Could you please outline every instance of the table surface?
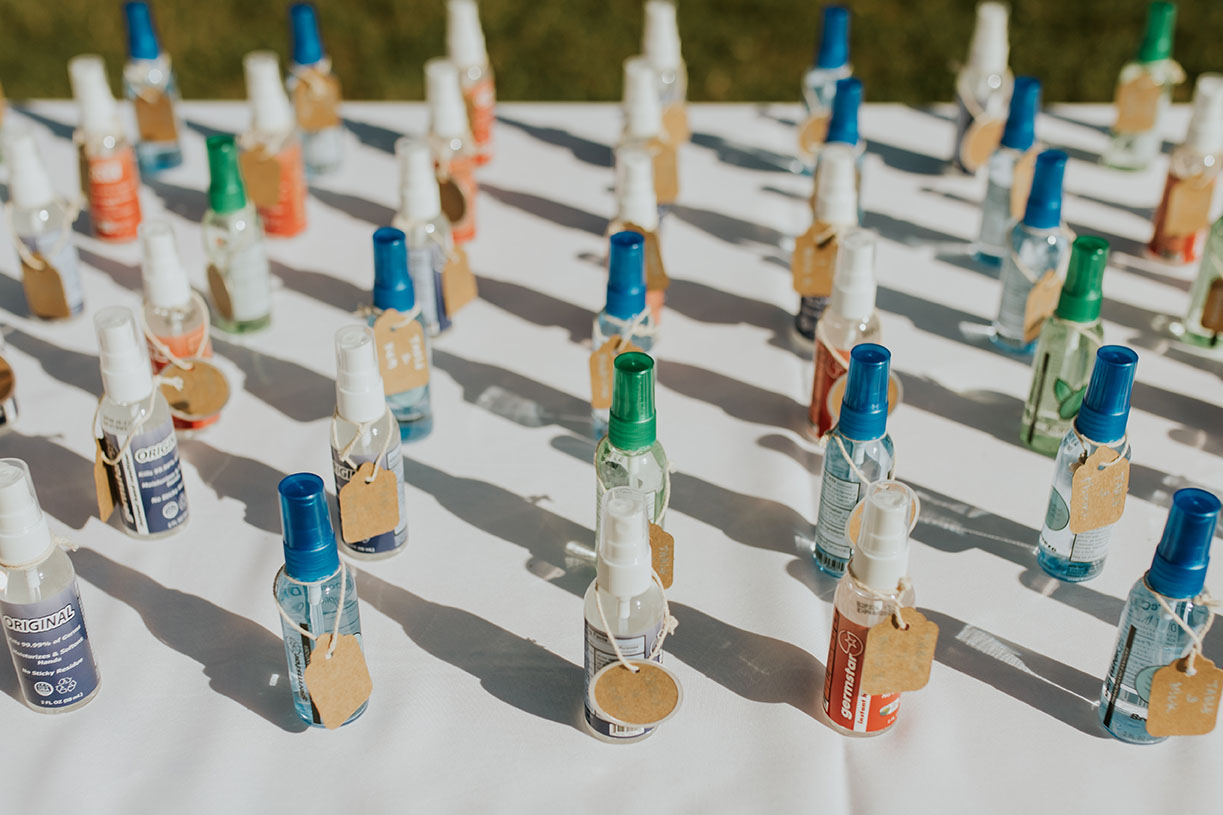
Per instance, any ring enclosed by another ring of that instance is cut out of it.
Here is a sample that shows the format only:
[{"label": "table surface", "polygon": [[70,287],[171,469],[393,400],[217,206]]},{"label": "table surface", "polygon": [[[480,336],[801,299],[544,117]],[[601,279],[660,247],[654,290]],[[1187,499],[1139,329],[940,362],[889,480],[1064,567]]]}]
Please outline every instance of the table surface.
[{"label": "table surface", "polygon": [[[469,250],[482,293],[434,348],[434,434],[405,448],[411,539],[400,557],[357,568],[365,647],[375,689],[366,715],[340,731],[303,730],[292,709],[270,581],[282,562],[276,483],[291,471],[329,472],[328,426],[334,403],[333,335],[370,296],[373,228],[389,222],[398,199],[393,140],[425,124],[419,104],[346,104],[349,151],[342,172],[313,186],[304,236],[268,242],[276,283],[273,326],[265,334],[215,341],[235,393],[221,423],[180,445],[193,518],[183,533],[163,542],[137,542],[93,516],[90,419],[100,388],[91,318],[50,325],[26,317],[11,240],[0,236],[0,305],[23,413],[0,452],[28,460],[54,529],[74,540],[87,620],[104,683],[95,702],[67,716],[39,716],[20,705],[13,671],[0,666],[9,811],[315,811],[359,801],[371,811],[531,811],[568,802],[588,811],[934,811],[1021,812],[1069,798],[1084,812],[1165,811],[1223,797],[1221,733],[1137,749],[1104,736],[1093,712],[1126,591],[1148,565],[1174,490],[1193,484],[1223,493],[1223,363],[1188,353],[1168,337],[1167,323],[1184,312],[1194,269],[1158,263],[1142,255],[1167,162],[1128,176],[1098,166],[1111,114],[1104,106],[1055,107],[1040,117],[1039,136],[1069,152],[1064,217],[1077,232],[1103,234],[1113,245],[1103,312],[1106,338],[1140,352],[1130,429],[1134,453],[1130,497],[1104,574],[1085,585],[1057,584],[1034,565],[1052,465],[1016,440],[1030,370],[983,339],[998,302],[998,279],[970,259],[984,181],[945,172],[954,126],[950,111],[875,104],[863,109],[865,226],[880,233],[878,310],[905,396],[889,423],[904,479],[924,500],[910,563],[920,605],[942,630],[929,687],[905,696],[896,728],[878,739],[850,740],[831,731],[819,706],[835,582],[817,574],[809,559],[822,453],[802,435],[813,367],[790,349],[790,247],[808,222],[811,179],[786,171],[798,108],[785,105],[692,106],[693,143],[681,149],[681,200],[663,226],[663,249],[672,278],[659,348],[659,436],[677,466],[669,525],[677,540],[677,577],[669,595],[679,627],[666,652],[686,694],[679,715],[638,746],[604,745],[581,730],[582,596],[593,574],[565,560],[566,542],[592,543],[594,492],[587,375],[591,318],[604,302],[603,258],[619,111],[611,105],[502,104],[494,163],[480,170],[479,235]],[[205,135],[243,128],[247,110],[239,103],[186,103],[185,165],[144,184],[144,213],[166,213],[196,285],[204,286],[199,222],[206,206]],[[112,246],[78,235],[89,308],[140,304],[139,246]],[[68,102],[27,105],[59,189],[76,185]],[[1184,109],[1168,121],[1169,141],[1183,134]],[[1206,650],[1223,659],[1223,625]]]}]

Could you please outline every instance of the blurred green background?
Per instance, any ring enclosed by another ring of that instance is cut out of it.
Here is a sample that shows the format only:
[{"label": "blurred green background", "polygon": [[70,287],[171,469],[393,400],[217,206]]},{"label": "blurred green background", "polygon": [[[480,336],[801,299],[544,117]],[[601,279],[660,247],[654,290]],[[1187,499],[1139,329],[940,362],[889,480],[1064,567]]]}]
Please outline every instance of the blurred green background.
[{"label": "blurred green background", "polygon": [[[611,100],[620,97],[622,59],[639,51],[642,20],[641,0],[481,0],[481,14],[502,100]],[[797,0],[679,0],[679,21],[690,78],[690,98],[697,101],[797,100],[800,74],[810,62],[822,4]],[[1016,0],[1011,7],[1011,66],[1016,73],[1041,77],[1047,101],[1110,101],[1118,69],[1137,50],[1147,7],[1142,0]],[[920,104],[951,99],[952,65],[965,57],[974,17],[974,0],[852,0],[852,62],[870,100]],[[444,0],[317,0],[325,41],[349,99],[421,99],[423,60],[444,53]],[[0,0],[0,81],[11,99],[68,96],[66,61],[77,53],[98,52],[106,57],[116,90],[126,45],[120,0]],[[163,45],[174,58],[185,98],[240,98],[244,93],[240,56],[251,50],[270,47],[288,57],[287,1],[248,0],[153,0],[152,7]],[[1175,53],[1191,77],[1203,71],[1223,69],[1223,0],[1193,0],[1180,4]],[[1177,98],[1188,98],[1189,84],[1179,89]]]}]

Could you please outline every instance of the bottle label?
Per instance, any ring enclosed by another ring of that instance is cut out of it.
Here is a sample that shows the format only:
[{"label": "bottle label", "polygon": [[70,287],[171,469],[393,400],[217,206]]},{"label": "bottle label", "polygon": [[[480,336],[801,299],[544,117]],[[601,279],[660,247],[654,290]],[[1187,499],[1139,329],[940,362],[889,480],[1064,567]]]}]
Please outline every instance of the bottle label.
[{"label": "bottle label", "polygon": [[251,242],[230,254],[223,276],[230,299],[231,314],[233,321],[242,322],[256,320],[267,316],[271,310],[271,286],[269,265],[262,239]]},{"label": "bottle label", "polygon": [[815,370],[812,399],[809,410],[809,419],[816,430],[818,436],[822,436],[831,429],[833,421],[827,397],[834,383],[847,372],[850,351],[846,349],[831,350],[825,342],[817,340],[815,348]]},{"label": "bottle label", "polygon": [[1070,530],[1070,513],[1072,490],[1072,477],[1067,466],[1062,466],[1060,460],[1051,490],[1046,518],[1039,539],[1040,549],[1046,553],[1074,562],[1091,563],[1103,560],[1109,548],[1114,524],[1109,524],[1087,531],[1076,534]]},{"label": "bottle label", "polygon": [[[608,664],[617,661],[617,656],[606,633],[596,628],[588,620],[585,625],[585,679],[583,696],[587,723],[598,733],[615,738],[629,738],[641,736],[654,728],[625,726],[616,724],[598,717],[591,709],[589,702],[590,683],[596,673]],[[644,659],[653,650],[664,621],[660,620],[647,634],[629,637],[617,637],[616,642],[626,659]],[[659,652],[654,661],[661,663],[663,653]]]},{"label": "bottle label", "polygon": [[823,708],[834,724],[857,732],[870,733],[885,729],[893,724],[898,714],[900,694],[868,695],[860,692],[862,666],[868,627],[848,620],[835,610],[824,685]]},{"label": "bottle label", "polygon": [[279,168],[279,181],[276,202],[273,206],[257,208],[267,234],[283,237],[289,237],[299,234],[306,226],[306,194],[307,190],[301,144],[295,141],[282,149],[273,157]]},{"label": "bottle label", "polygon": [[409,249],[409,271],[413,284],[417,303],[420,307],[427,326],[440,330],[449,326],[444,305],[441,301],[441,276],[445,260],[442,248],[432,242],[425,246]]},{"label": "bottle label", "polygon": [[98,687],[99,677],[86,628],[76,581],[71,585],[50,598],[30,603],[17,604],[0,601],[0,613],[9,647],[13,655],[19,682],[26,700],[39,707],[50,709],[61,708],[78,702],[90,695]]},{"label": "bottle label", "polygon": [[[162,425],[137,430],[127,450],[113,466],[124,526],[138,534],[149,535],[167,531],[185,523],[188,517],[188,508],[178,453],[177,440],[172,421],[168,418]],[[102,424],[104,447],[109,460],[117,456],[130,429],[126,424],[113,423],[104,419]]]},{"label": "bottle label", "polygon": [[[364,540],[345,544],[354,551],[365,554],[376,554],[394,551],[406,544],[408,519],[407,513],[406,488],[404,482],[404,466],[399,435],[397,427],[392,429],[391,443],[381,467],[393,474],[398,495],[398,520],[393,530]],[[349,459],[354,465],[350,466],[340,458],[339,451],[333,448],[332,455],[337,494],[348,484],[362,463],[375,461],[377,455],[349,453]]]},{"label": "bottle label", "polygon": [[[206,324],[201,322],[200,326],[192,330],[176,336],[160,336],[156,339],[181,361],[193,358],[205,359],[212,356],[212,348],[210,339],[201,347],[201,342],[205,339]],[[204,419],[192,420],[173,418],[174,427],[182,429],[199,429],[210,425],[219,420],[220,412]],[[170,363],[170,359],[149,341],[148,347],[154,371],[159,373]]]},{"label": "bottle label", "polygon": [[22,236],[20,239],[31,252],[36,254],[57,272],[69,314],[79,313],[84,308],[84,293],[80,274],[78,252],[70,234],[65,234],[65,230],[55,230],[32,236]]},{"label": "bottle label", "polygon": [[[855,478],[851,480],[838,477],[825,469],[823,473],[816,531],[817,557],[821,551],[844,561],[850,557],[852,548],[846,538],[845,532],[849,518],[861,495],[862,483]],[[838,455],[839,451],[828,449],[825,456]]]},{"label": "bottle label", "polygon": [[[439,167],[440,194],[443,210],[451,222],[452,238],[455,244],[462,244],[476,238],[476,205],[478,188],[474,173],[475,161],[473,157],[466,155],[458,155],[451,158],[445,168],[445,181],[440,180],[442,168]],[[449,189],[448,181],[453,184],[453,189]]]},{"label": "bottle label", "polygon": [[1004,262],[1002,274],[1002,292],[997,321],[1000,335],[1021,340],[1025,335],[1025,317],[1029,294],[1032,288],[1032,283],[1017,266],[1012,252]]},{"label": "bottle label", "polygon": [[463,87],[463,94],[466,105],[471,133],[477,150],[476,157],[477,163],[484,164],[491,160],[493,154],[492,131],[495,119],[495,87],[491,71],[486,68],[485,74],[482,78]]},{"label": "bottle label", "polygon": [[136,167],[134,151],[129,145],[107,156],[86,156],[86,165],[88,176],[88,196],[94,232],[101,239],[111,241],[128,241],[136,239],[141,218],[141,212],[138,194],[139,179]]}]

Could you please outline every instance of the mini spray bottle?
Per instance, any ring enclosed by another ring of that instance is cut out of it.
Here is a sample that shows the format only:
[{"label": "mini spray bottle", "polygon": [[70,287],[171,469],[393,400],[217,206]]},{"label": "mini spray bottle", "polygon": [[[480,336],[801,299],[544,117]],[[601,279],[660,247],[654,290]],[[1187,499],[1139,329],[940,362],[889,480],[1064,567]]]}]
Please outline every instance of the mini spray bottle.
[{"label": "mini spray bottle", "polygon": [[967,62],[957,75],[955,83],[958,113],[953,161],[956,167],[965,173],[974,173],[983,166],[996,149],[1012,91],[1013,77],[1007,63],[1009,54],[1008,31],[1008,8],[1001,2],[983,2],[977,6],[975,26]]},{"label": "mini spray bottle", "polygon": [[846,539],[846,530],[850,515],[862,496],[864,488],[875,482],[892,477],[894,465],[894,446],[886,427],[887,420],[890,352],[880,344],[864,343],[854,347],[851,352],[845,391],[838,419],[829,436],[825,451],[813,556],[816,566],[825,573],[837,577],[843,575],[853,549]]},{"label": "mini spray bottle", "polygon": [[[1069,234],[1061,223],[1062,183],[1067,155],[1059,150],[1046,150],[1037,157],[1033,180],[1023,219],[1012,228],[1009,240],[1009,250],[1004,259],[1000,277],[1001,291],[998,314],[994,322],[994,342],[1007,351],[1025,355],[1031,351],[1047,316],[1051,311],[1067,267],[1071,241]],[[1048,302],[1048,311],[1041,306]]]},{"label": "mini spray bottle", "polygon": [[630,151],[646,151],[652,156],[656,196],[659,206],[665,208],[675,203],[678,196],[678,173],[676,146],[668,141],[662,118],[662,111],[659,99],[659,80],[657,72],[645,57],[632,57],[624,61],[624,87],[623,94],[624,128],[615,149],[617,178],[624,172],[620,156]]},{"label": "mini spray bottle", "polygon": [[[1071,529],[1072,513],[1075,508],[1072,501],[1074,474],[1099,447],[1109,448],[1121,459],[1130,460],[1132,453],[1126,434],[1131,394],[1138,358],[1135,352],[1123,346],[1109,345],[1098,349],[1090,381],[1077,416],[1058,448],[1047,513],[1039,536],[1038,563],[1045,572],[1063,581],[1080,582],[1095,577],[1102,570],[1111,540],[1114,522],[1076,533]],[[1114,460],[1099,467],[1116,466]]]},{"label": "mini spray bottle", "polygon": [[425,65],[427,96],[429,115],[429,141],[441,189],[445,193],[440,203],[451,225],[451,235],[455,244],[461,245],[475,238],[477,229],[476,218],[477,185],[474,174],[475,154],[460,85],[459,70],[447,59],[430,59]]},{"label": "mini spray bottle", "polygon": [[819,145],[825,140],[838,80],[848,78],[853,74],[850,62],[849,32],[850,12],[845,6],[829,5],[823,8],[822,25],[813,63],[802,78],[802,99],[808,116],[799,131],[799,157],[804,168],[810,172],[813,168]]},{"label": "mini spray bottle", "polygon": [[1025,404],[1020,438],[1028,447],[1048,456],[1054,456],[1077,414],[1090,377],[1097,349],[1103,344],[1103,330],[1100,318],[1102,277],[1107,263],[1109,247],[1106,240],[1093,236],[1079,236],[1073,244],[1066,281],[1061,291],[1057,309],[1043,326],[1034,355],[1032,381],[1029,396]]},{"label": "mini spray bottle", "polygon": [[166,399],[154,383],[145,342],[130,311],[122,307],[109,307],[98,312],[95,317],[104,394],[98,410],[102,432],[101,447],[107,465],[111,467],[125,531],[134,537],[150,539],[166,537],[181,529],[188,521],[188,504],[180,465],[176,435]]},{"label": "mini spray bottle", "polygon": [[281,81],[278,55],[270,51],[257,51],[246,54],[243,61],[248,97],[252,114],[250,129],[242,136],[243,174],[267,235],[277,237],[292,237],[301,233],[306,227],[306,198],[307,190],[301,142],[298,137],[294,112]]},{"label": "mini spray bottle", "polygon": [[1117,118],[1112,130],[1112,141],[1101,159],[1104,164],[1124,170],[1142,170],[1160,153],[1162,145],[1162,122],[1169,106],[1172,88],[1185,80],[1184,70],[1171,57],[1175,29],[1176,5],[1170,2],[1154,2],[1150,4],[1144,36],[1135,60],[1126,64],[1119,75],[1115,99]]},{"label": "mini spray bottle", "polygon": [[[655,234],[654,240],[659,240],[659,215],[653,177],[653,163],[649,153],[641,150],[626,150],[619,157],[621,171],[617,179],[616,192],[616,213],[609,226],[609,233],[613,234],[628,229],[630,225]],[[648,274],[646,300],[655,324],[659,323],[665,303],[665,288],[648,289]]]},{"label": "mini spray bottle", "polygon": [[[662,662],[662,651],[656,646],[665,626],[665,607],[662,587],[653,579],[649,531],[649,496],[632,487],[620,486],[609,490],[601,506],[599,529],[596,533],[597,547],[597,575],[586,593],[584,601],[585,631],[585,699],[588,695],[590,681],[599,670],[619,658],[610,641],[613,637],[625,659],[647,659]],[[638,741],[651,735],[655,729],[619,725],[598,717],[586,702],[585,721],[594,735],[604,741],[616,743]]]},{"label": "mini spray bottle", "polygon": [[82,187],[89,201],[91,219],[95,236],[105,241],[124,242],[135,240],[141,219],[139,196],[139,180],[134,151],[123,132],[116,103],[109,87],[102,58],[96,55],[81,55],[70,59],[68,66],[72,90],[80,110],[80,125],[74,133],[74,139],[81,153]]},{"label": "mini spray bottle", "polygon": [[[392,308],[404,315],[417,314],[412,318],[422,326],[425,356],[431,369],[431,346],[423,314],[417,309],[412,281],[409,275],[406,238],[403,232],[392,227],[382,227],[375,231],[373,238],[374,250],[374,271],[373,304],[378,312]],[[398,424],[401,440],[407,442],[423,439],[431,432],[433,424],[429,384],[402,392],[386,395],[386,402]],[[378,317],[372,315],[369,320],[371,327]]]},{"label": "mini spray bottle", "polygon": [[475,162],[480,165],[488,163],[493,156],[493,129],[495,121],[495,104],[496,98],[493,71],[488,57],[484,35],[480,24],[478,6],[475,0],[447,0],[447,50],[450,61],[457,67],[475,152]]},{"label": "mini spray bottle", "polygon": [[1172,328],[1179,329],[1181,339],[1189,344],[1208,349],[1217,349],[1220,345],[1220,338],[1223,333],[1223,218],[1219,218],[1211,227],[1197,277],[1191,289],[1188,313],[1182,324]]},{"label": "mini spray bottle", "polygon": [[180,100],[175,76],[169,55],[162,51],[153,24],[149,7],[145,1],[124,3],[130,55],[123,72],[125,96],[134,104],[139,140],[136,145],[136,154],[141,175],[150,175],[162,170],[178,166],[182,163],[177,106]]},{"label": "mini spray bottle", "polygon": [[0,614],[24,702],[33,710],[44,713],[61,713],[82,707],[96,696],[100,680],[85,622],[75,571],[71,562],[52,535],[38,501],[27,463],[18,458],[0,458],[0,583]]},{"label": "mini spray bottle", "polygon": [[597,444],[594,460],[596,479],[596,524],[601,523],[604,498],[614,487],[630,487],[643,493],[645,497],[647,520],[663,527],[670,498],[670,466],[664,449],[657,439],[656,422],[654,360],[645,353],[629,352],[616,357],[614,364],[613,402],[606,435]]},{"label": "mini spray bottle", "polygon": [[1118,739],[1135,744],[1148,744],[1165,740],[1146,731],[1153,673],[1188,654],[1193,641],[1173,616],[1180,619],[1199,636],[1203,635],[1211,613],[1202,596],[1212,540],[1221,505],[1218,497],[1199,489],[1181,489],[1174,494],[1166,525],[1150,569],[1131,589],[1120,619],[1115,654],[1102,687],[1098,711],[1102,726]]},{"label": "mini spray bottle", "polygon": [[289,10],[292,47],[292,56],[286,88],[293,101],[298,126],[301,133],[302,156],[306,172],[312,175],[321,175],[338,170],[343,158],[343,126],[339,116],[340,85],[332,70],[331,60],[323,48],[315,6],[309,3],[295,3]]},{"label": "mini spray bottle", "polygon": [[[845,144],[830,144],[821,149],[815,179],[814,221],[818,225],[841,232],[858,225],[857,174],[853,149]],[[795,319],[793,340],[796,348],[808,353],[812,352],[816,326],[828,303],[829,297],[803,296]]]},{"label": "mini spray bottle", "polygon": [[682,56],[681,45],[677,22],[677,6],[672,0],[647,0],[644,7],[645,15],[641,53],[656,73],[658,81],[659,98],[665,121],[676,107],[682,115],[686,97],[688,79],[685,62]]},{"label": "mini spray bottle", "polygon": [[408,264],[416,297],[430,334],[435,336],[450,327],[444,304],[441,276],[452,245],[450,226],[441,209],[439,190],[428,143],[418,139],[403,137],[396,142],[395,151],[401,174],[401,205],[391,224],[406,234],[408,251]]},{"label": "mini spray bottle", "polygon": [[[297,473],[285,477],[279,485],[285,564],[274,579],[274,595],[281,614],[290,688],[297,715],[308,724],[321,727],[322,721],[306,687],[305,670],[316,656],[317,635],[354,635],[363,649],[356,584],[352,571],[341,563],[337,550],[323,480],[311,473]],[[344,724],[353,721],[365,711],[367,703],[363,703]]]},{"label": "mini spray bottle", "polygon": [[860,531],[847,572],[839,579],[834,597],[834,613],[823,693],[823,709],[836,729],[847,735],[871,736],[885,732],[896,722],[900,701],[900,693],[870,695],[860,692],[864,650],[870,628],[889,617],[897,607],[911,607],[915,601],[914,591],[906,579],[910,547],[909,532],[913,525],[916,499],[911,488],[901,482],[888,480],[871,483],[864,496]]},{"label": "mini spray bottle", "polygon": [[857,174],[855,178],[855,189],[859,196],[859,217],[861,213],[860,201],[861,181],[861,170],[865,147],[859,137],[859,116],[864,88],[860,80],[853,77],[837,80],[835,94],[832,105],[826,140],[826,145],[841,144],[851,149],[854,155]]},{"label": "mini spray bottle", "polygon": [[[978,259],[997,266],[1007,254],[1007,246],[1013,225],[1024,213],[1031,184],[1034,156],[1028,156],[1035,142],[1034,125],[1040,102],[1041,86],[1039,80],[1031,77],[1018,77],[1015,82],[1009,113],[999,148],[990,156],[987,167],[988,183],[982,210],[982,218],[976,247]],[[1017,172],[1017,168],[1025,158],[1024,170]]]},{"label": "mini spray bottle", "polygon": [[[648,306],[644,270],[644,237],[636,232],[624,231],[613,234],[610,239],[609,266],[606,307],[595,317],[592,332],[592,350],[597,351],[613,337],[619,337],[624,347],[633,344],[642,351],[651,352],[656,341],[656,325],[651,311]],[[592,414],[596,435],[601,435],[608,421],[607,411],[595,409]]]}]

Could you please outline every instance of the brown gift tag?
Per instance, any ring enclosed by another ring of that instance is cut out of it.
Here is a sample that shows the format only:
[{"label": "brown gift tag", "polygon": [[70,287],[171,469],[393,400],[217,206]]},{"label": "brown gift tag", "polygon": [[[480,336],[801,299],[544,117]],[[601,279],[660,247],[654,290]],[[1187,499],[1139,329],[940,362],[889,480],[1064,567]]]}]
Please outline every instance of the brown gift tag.
[{"label": "brown gift tag", "polygon": [[338,111],[340,99],[340,85],[337,77],[329,73],[324,74],[314,69],[305,69],[300,73],[293,94],[293,99],[298,123],[302,130],[308,132],[315,132],[339,125],[341,121]]},{"label": "brown gift tag", "polygon": [[832,289],[838,243],[836,232],[828,225],[817,220],[807,231],[797,238],[791,265],[793,287],[800,296],[809,297],[830,296]]},{"label": "brown gift tag", "polygon": [[306,688],[324,726],[328,729],[338,728],[367,701],[372,691],[372,683],[365,660],[355,635],[342,634],[330,659],[325,656],[333,635],[324,633],[317,640],[304,673]]},{"label": "brown gift tag", "polygon": [[1145,132],[1155,127],[1158,111],[1158,105],[1161,94],[1161,88],[1147,72],[1142,74],[1117,88],[1115,99],[1117,110],[1117,118],[1114,127],[1115,131],[1124,133]]},{"label": "brown gift tag", "polygon": [[[420,322],[414,319],[408,320],[405,315],[393,309],[388,309],[379,316],[373,326],[376,347],[386,395],[393,395],[424,386],[429,382],[430,372],[423,331]],[[371,536],[363,536],[354,540],[362,540]]]},{"label": "brown gift tag", "polygon": [[169,381],[163,381],[160,386],[161,392],[168,402],[171,414],[178,419],[196,421],[212,417],[220,413],[230,397],[229,385],[224,375],[214,364],[198,359],[192,359],[188,361],[192,367],[185,370],[172,365],[161,372]]},{"label": "brown gift tag", "polygon": [[1200,322],[1205,329],[1215,332],[1223,332],[1223,278],[1218,278],[1211,282],[1203,307],[1202,316]]},{"label": "brown gift tag", "polygon": [[966,131],[961,142],[959,154],[961,164],[970,172],[974,172],[985,164],[1000,144],[1005,123],[1002,119],[983,114],[976,117]]},{"label": "brown gift tag", "polygon": [[452,317],[465,306],[478,297],[478,285],[469,263],[466,253],[461,247],[455,247],[448,257],[442,273],[442,283],[443,299],[447,315]]},{"label": "brown gift tag", "polygon": [[207,276],[213,304],[218,313],[227,320],[232,320],[233,316],[232,300],[224,277],[215,265],[208,265]]},{"label": "brown gift tag", "polygon": [[453,224],[460,222],[466,215],[468,208],[468,203],[463,190],[451,177],[442,175],[439,171],[437,182],[439,186],[439,193],[441,208],[448,221]]},{"label": "brown gift tag", "polygon": [[30,313],[42,318],[61,319],[71,316],[62,281],[57,269],[38,253],[34,252],[32,257],[41,263],[41,268],[36,268],[28,263],[24,257],[21,258],[22,274],[22,283]]},{"label": "brown gift tag", "polygon": [[1060,295],[1062,283],[1055,270],[1049,270],[1036,283],[1030,291],[1026,301],[1024,315],[1024,342],[1029,343],[1037,339],[1046,320],[1055,311]]},{"label": "brown gift tag", "polygon": [[[1069,526],[1072,533],[1079,534],[1115,523],[1122,517],[1127,493],[1130,464],[1113,449],[1101,446],[1076,467],[1073,474]],[[1109,464],[1114,461],[1118,462],[1100,470],[1101,465]]]},{"label": "brown gift tag", "polygon": [[620,353],[642,350],[630,342],[622,350],[618,350],[622,338],[617,335],[610,338],[592,354],[589,362],[592,390],[591,407],[595,410],[605,410],[611,408],[614,376],[614,359]]},{"label": "brown gift tag", "polygon": [[266,209],[275,207],[279,200],[281,177],[281,167],[275,156],[269,153],[264,146],[260,145],[254,149],[242,152],[240,159],[241,172],[248,193],[257,207]]},{"label": "brown gift tag", "polygon": [[650,146],[653,157],[653,166],[656,200],[659,205],[665,205],[674,203],[678,196],[678,170],[677,149],[675,145],[662,139],[654,139]]},{"label": "brown gift tag", "polygon": [[814,156],[820,146],[824,143],[830,121],[830,111],[809,115],[800,125],[798,133],[798,149],[803,156]]},{"label": "brown gift tag", "polygon": [[1016,163],[1013,169],[1012,183],[1010,194],[1010,211],[1013,219],[1022,219],[1025,213],[1027,200],[1030,194],[1036,160],[1039,150],[1034,148],[1026,152]]},{"label": "brown gift tag", "polygon": [[681,102],[676,102],[667,106],[662,115],[662,126],[667,139],[672,145],[679,145],[689,141],[691,134],[685,104]]},{"label": "brown gift tag", "polygon": [[103,523],[107,522],[112,514],[117,500],[114,489],[111,468],[103,459],[103,453],[101,440],[95,438],[95,461],[93,471],[98,514]]},{"label": "brown gift tag", "polygon": [[1209,211],[1213,196],[1216,173],[1209,176],[1202,174],[1187,178],[1176,178],[1168,194],[1168,201],[1165,216],[1164,232],[1171,237],[1180,237],[1192,235],[1207,228],[1209,224]]},{"label": "brown gift tag", "polygon": [[679,686],[671,674],[655,662],[643,660],[630,660],[639,671],[633,672],[619,662],[613,662],[600,671],[593,679],[590,692],[601,712],[614,721],[628,725],[649,726],[659,723],[671,715],[678,706],[680,698]]},{"label": "brown gift tag", "polygon": [[652,557],[652,568],[659,576],[664,589],[669,589],[673,582],[674,556],[674,538],[657,524],[649,523],[649,539]]},{"label": "brown gift tag", "polygon": [[0,357],[0,405],[9,400],[13,394],[15,387],[15,376],[10,364],[2,357]]},{"label": "brown gift tag", "polygon": [[664,291],[669,287],[670,283],[663,263],[657,231],[649,230],[630,222],[624,225],[624,230],[636,232],[642,235],[644,240],[644,262],[647,290],[652,291]]},{"label": "brown gift tag", "polygon": [[374,462],[365,462],[359,466],[352,478],[339,492],[340,515],[343,540],[348,543],[356,543],[394,530],[399,519],[398,490],[394,474],[384,467],[379,467],[377,477],[371,482],[367,483],[374,470]]},{"label": "brown gift tag", "polygon": [[1153,737],[1180,735],[1205,735],[1215,728],[1223,680],[1223,672],[1210,660],[1199,654],[1194,659],[1194,675],[1187,674],[1187,656],[1157,670],[1151,681],[1146,730]]},{"label": "brown gift tag", "polygon": [[861,692],[873,695],[910,692],[922,689],[928,683],[939,631],[938,626],[915,609],[906,607],[901,611],[906,628],[897,628],[893,614],[868,630],[862,668]]},{"label": "brown gift tag", "polygon": [[137,123],[141,141],[150,142],[164,142],[176,140],[178,135],[171,100],[169,96],[156,90],[150,89],[136,97],[134,104]]}]

